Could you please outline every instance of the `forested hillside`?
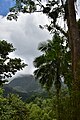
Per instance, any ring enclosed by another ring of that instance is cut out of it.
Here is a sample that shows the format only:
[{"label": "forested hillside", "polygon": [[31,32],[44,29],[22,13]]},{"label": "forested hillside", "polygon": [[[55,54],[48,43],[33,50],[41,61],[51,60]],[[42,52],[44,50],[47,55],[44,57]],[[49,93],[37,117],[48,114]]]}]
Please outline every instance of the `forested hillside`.
[{"label": "forested hillside", "polygon": [[13,88],[13,89],[19,91],[17,92],[22,92],[26,93],[31,92],[41,92],[41,87],[38,81],[36,80],[35,79],[33,75],[21,75],[17,77],[12,80],[8,85]]},{"label": "forested hillside", "polygon": [[35,79],[33,75],[22,75],[15,77],[12,81],[7,84],[4,84],[3,89],[4,87],[4,96],[6,96],[11,93],[14,94],[18,94],[21,98],[22,96],[22,100],[26,101],[26,100],[31,98],[32,99],[31,97],[35,98],[37,96],[44,96],[44,97],[48,96],[45,90],[46,89],[43,89],[38,81],[36,80]]}]

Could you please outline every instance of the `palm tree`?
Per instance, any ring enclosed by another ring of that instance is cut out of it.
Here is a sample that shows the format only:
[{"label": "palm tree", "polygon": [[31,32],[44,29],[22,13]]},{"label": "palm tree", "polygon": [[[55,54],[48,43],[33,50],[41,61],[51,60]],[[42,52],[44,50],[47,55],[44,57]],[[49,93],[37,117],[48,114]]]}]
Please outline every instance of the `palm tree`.
[{"label": "palm tree", "polygon": [[50,89],[52,87],[53,83],[54,83],[57,89],[59,90],[61,85],[62,78],[64,78],[64,81],[67,82],[66,78],[68,78],[66,77],[71,75],[67,74],[68,72],[70,73],[71,62],[70,59],[70,50],[68,46],[68,43],[64,43],[66,42],[66,39],[62,38],[64,37],[61,37],[56,33],[53,38],[52,40],[47,40],[49,41],[45,42],[39,44],[39,48],[38,48],[43,54],[36,58],[33,63],[34,63],[35,68],[37,68],[34,72],[35,78],[37,78],[41,84],[47,88],[48,89]]},{"label": "palm tree", "polygon": [[[55,85],[56,91],[57,100],[58,108],[57,107],[58,113],[58,120],[62,120],[60,118],[60,110],[58,109],[60,109],[59,105],[60,107],[59,97],[61,86],[62,79],[63,77],[65,82],[68,86],[69,88],[69,85],[71,89],[71,82],[70,84],[71,80],[70,82],[71,76],[71,70],[70,66],[71,68],[70,54],[70,50],[68,46],[68,44],[64,38],[59,36],[58,33],[54,33],[56,34],[54,35],[52,40],[48,40],[47,42],[40,43],[39,48],[38,48],[43,54],[38,57],[34,60],[34,65],[37,69],[34,72],[35,78],[38,79],[42,86],[43,86],[49,90],[52,88],[53,84]],[[67,78],[68,76],[68,80],[66,80]]]}]

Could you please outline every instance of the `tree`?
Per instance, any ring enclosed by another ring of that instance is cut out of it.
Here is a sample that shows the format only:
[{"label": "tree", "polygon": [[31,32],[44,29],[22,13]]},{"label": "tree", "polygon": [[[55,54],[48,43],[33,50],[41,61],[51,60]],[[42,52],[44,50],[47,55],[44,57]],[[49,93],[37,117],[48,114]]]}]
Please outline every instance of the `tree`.
[{"label": "tree", "polygon": [[71,43],[72,62],[72,67],[73,77],[72,86],[73,84],[72,88],[73,86],[72,93],[73,94],[72,96],[73,98],[72,97],[73,101],[73,120],[76,120],[74,119],[79,120],[80,118],[80,91],[79,93],[80,89],[80,48],[79,50],[80,42],[79,29],[77,24],[76,17],[76,13],[74,3],[77,1],[72,0],[68,0],[68,16],[67,21],[69,22],[67,22],[69,34],[69,40]]},{"label": "tree", "polygon": [[[39,3],[34,2],[30,0],[28,1],[30,2],[23,0],[25,1],[21,1],[16,8],[18,9],[15,9],[15,13],[18,13],[18,11],[27,12],[25,13],[29,12],[27,13],[34,12],[36,9],[37,8],[33,9],[32,6],[39,5],[41,9],[41,10],[44,14],[48,15],[49,18],[51,18],[51,24],[48,26],[47,27],[49,31],[54,32],[54,30],[58,30],[59,32],[63,34],[67,37],[69,41],[69,45],[71,49],[71,53],[72,67],[72,76],[73,74],[72,83],[72,95],[73,111],[73,118],[71,119],[75,120],[79,120],[80,118],[80,92],[79,94],[80,88],[80,48],[79,50],[80,42],[79,29],[77,25],[76,15],[75,4],[78,1],[76,0],[57,0],[47,1],[45,7],[43,4],[40,0],[35,0]],[[62,18],[64,18],[62,19],[66,21],[66,24],[68,28],[68,33],[64,31],[60,25],[59,27],[58,21],[60,17]],[[21,2],[25,4],[25,5],[27,5],[23,7],[19,5],[22,5]],[[11,16],[15,19],[14,15]],[[28,4],[29,7],[27,7]],[[24,10],[25,7],[25,11]],[[15,15],[16,17],[16,14]]]},{"label": "tree", "polygon": [[13,52],[15,49],[12,44],[8,43],[6,43],[8,42],[4,40],[0,40],[0,85],[1,85],[6,82],[5,78],[6,79],[10,77],[13,77],[11,76],[16,74],[15,73],[19,70],[23,69],[26,65],[25,62],[24,64],[20,58],[15,58],[13,59],[9,57],[9,53]]},{"label": "tree", "polygon": [[8,98],[3,97],[2,91],[4,90],[0,89],[0,120],[28,120],[29,112],[29,111],[26,106],[26,105],[21,99],[18,95],[9,94],[7,97]]},{"label": "tree", "polygon": [[36,98],[35,101],[28,104],[27,103],[27,108],[28,108],[30,112],[29,116],[29,120],[35,120],[33,119],[38,120],[56,120],[56,112],[55,108],[52,107],[55,106],[51,103],[53,103],[53,99],[48,99]]},{"label": "tree", "polygon": [[39,80],[39,81],[42,85],[43,86],[48,90],[53,87],[53,83],[54,84],[56,89],[57,103],[57,107],[58,105],[57,109],[58,113],[57,114],[58,118],[56,119],[60,120],[63,118],[60,118],[60,92],[62,80],[62,77],[69,88],[70,91],[71,80],[70,82],[71,78],[71,65],[70,52],[72,51],[70,51],[68,46],[64,45],[64,44],[66,41],[67,40],[62,37],[62,38],[56,33],[53,37],[53,39],[52,40],[48,40],[47,43],[42,43],[39,45],[39,49],[43,54],[35,59],[34,61],[34,65],[37,69],[34,72],[35,78]]},{"label": "tree", "polygon": [[[71,65],[70,52],[71,52],[68,46],[67,47],[67,42],[66,45],[64,45],[66,41],[67,40],[63,38],[65,37],[60,37],[58,33],[57,33],[53,36],[52,40],[48,40],[47,42],[40,43],[38,49],[39,50],[43,53],[43,54],[35,59],[34,62],[33,61],[35,67],[37,68],[34,73],[36,78],[38,78],[43,86],[46,85],[46,88],[49,89],[51,88],[53,83],[55,84],[54,81],[54,79],[56,83],[57,81],[55,80],[58,80],[61,84],[61,80],[63,76],[64,78],[64,80],[67,85],[68,85],[68,82],[66,81],[68,74],[71,78]],[[70,76],[69,74],[70,72]]]}]

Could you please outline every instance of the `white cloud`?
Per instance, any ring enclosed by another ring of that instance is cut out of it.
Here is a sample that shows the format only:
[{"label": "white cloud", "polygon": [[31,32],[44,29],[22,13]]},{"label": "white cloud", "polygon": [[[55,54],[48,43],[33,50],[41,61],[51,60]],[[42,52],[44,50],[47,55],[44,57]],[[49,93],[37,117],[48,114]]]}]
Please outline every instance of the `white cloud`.
[{"label": "white cloud", "polygon": [[[38,44],[42,41],[44,41],[50,38],[50,35],[47,30],[41,30],[39,27],[40,23],[42,25],[43,23],[43,25],[49,22],[46,16],[46,15],[35,13],[37,14],[20,14],[20,15],[17,22],[13,20],[12,21],[8,21],[5,16],[4,19],[1,15],[0,18],[0,39],[4,39],[8,41],[9,43],[10,41],[17,50],[14,53],[10,54],[12,58],[13,57],[19,57],[23,59],[24,59],[24,60],[28,65],[29,66],[25,68],[24,71],[20,71],[23,73],[24,72],[27,74],[32,73],[34,69],[33,65],[32,61],[33,63],[34,58],[38,56],[39,54],[40,56],[40,52],[37,50]],[[78,10],[80,6],[80,4],[79,0],[78,1]],[[80,10],[78,13],[79,17],[80,15]]]},{"label": "white cloud", "polygon": [[24,72],[25,70],[26,74],[32,73],[34,69],[32,61],[33,61],[35,57],[36,57],[41,54],[40,53],[37,49],[38,45],[41,41],[44,41],[50,38],[50,35],[47,30],[42,30],[39,28],[39,24],[45,24],[49,21],[48,20],[46,16],[42,14],[37,14],[38,13],[34,14],[30,14],[32,15],[28,14],[20,14],[20,15],[17,22],[13,20],[12,21],[8,21],[6,18],[2,18],[2,16],[0,16],[0,39],[4,39],[7,40],[7,41],[12,43],[15,48],[17,48],[17,50],[13,53],[11,55],[12,57],[16,56],[21,58],[25,60],[25,61],[28,65],[29,66],[25,68],[23,72]]}]

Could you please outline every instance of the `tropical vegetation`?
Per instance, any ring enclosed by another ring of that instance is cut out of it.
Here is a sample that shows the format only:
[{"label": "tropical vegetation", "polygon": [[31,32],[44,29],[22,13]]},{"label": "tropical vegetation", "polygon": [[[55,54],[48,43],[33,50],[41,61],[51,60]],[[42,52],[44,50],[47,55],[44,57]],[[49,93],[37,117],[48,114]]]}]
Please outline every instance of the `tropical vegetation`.
[{"label": "tropical vegetation", "polygon": [[[39,57],[36,58],[34,62],[35,67],[38,69],[34,72],[36,77],[37,77],[42,85],[48,90],[53,86],[53,82],[54,84],[58,94],[55,95],[59,97],[52,96],[52,100],[54,100],[54,102],[51,101],[51,99],[40,101],[38,98],[37,103],[33,102],[29,104],[26,104],[22,102],[19,98],[13,97],[14,95],[9,96],[9,98],[4,98],[1,93],[1,97],[0,107],[1,111],[1,120],[6,119],[6,120],[14,118],[16,115],[16,120],[18,119],[22,119],[22,116],[26,117],[24,119],[31,120],[55,120],[53,119],[62,120],[80,120],[80,34],[79,36],[80,30],[79,25],[80,19],[78,23],[77,21],[76,12],[77,11],[76,6],[76,2],[77,4],[78,0],[52,0],[46,1],[45,6],[43,2],[44,1],[38,0],[35,1],[31,0],[16,0],[16,4],[14,7],[10,9],[10,13],[7,18],[10,20],[14,19],[17,20],[18,18],[18,13],[21,12],[25,13],[42,12],[42,13],[47,15],[50,20],[50,24],[49,25],[45,25],[48,30],[52,35],[53,33],[53,39],[44,44],[43,45],[43,42],[39,48],[39,50],[44,53]],[[15,64],[15,60],[10,59],[7,57],[9,52],[13,51],[13,47],[9,44],[8,43],[9,48],[6,54],[4,51],[3,46],[5,42],[3,40],[3,44],[1,43],[2,47],[1,48],[1,61],[0,68],[1,68],[0,72],[1,80],[1,84],[3,83],[2,79],[6,77],[10,77],[12,73],[13,74],[18,70],[23,69],[21,68],[25,66],[24,63],[22,67],[20,58]],[[62,92],[61,88],[62,78],[68,89],[63,90]],[[59,22],[60,18],[66,27],[67,25],[66,29],[61,26]],[[16,102],[17,100],[18,107],[21,103],[21,109],[19,109],[15,103],[15,107],[13,104],[15,99]],[[5,60],[9,60],[9,62],[7,62],[7,66]],[[11,97],[10,106],[9,105],[9,100]],[[56,36],[55,33],[58,33],[59,36]],[[62,41],[66,41],[66,44]],[[18,65],[18,67],[16,63],[20,63]],[[13,111],[10,113],[11,109]],[[64,91],[66,90],[66,94]],[[13,116],[13,112],[14,114],[15,116]],[[39,27],[43,28],[42,26]],[[10,109],[9,111],[7,110]],[[19,112],[20,114],[17,113]]]}]

